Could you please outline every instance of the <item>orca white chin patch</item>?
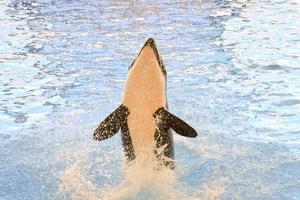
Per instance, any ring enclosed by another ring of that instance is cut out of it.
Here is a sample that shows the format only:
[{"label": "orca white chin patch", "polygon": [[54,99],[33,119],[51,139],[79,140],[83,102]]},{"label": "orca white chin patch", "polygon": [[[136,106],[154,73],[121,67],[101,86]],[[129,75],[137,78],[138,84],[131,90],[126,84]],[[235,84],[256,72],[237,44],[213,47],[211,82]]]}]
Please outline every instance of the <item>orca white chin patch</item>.
[{"label": "orca white chin patch", "polygon": [[123,146],[126,157],[129,161],[133,160],[140,155],[153,155],[162,165],[174,168],[174,159],[173,139],[171,129],[183,136],[188,137],[196,137],[197,133],[194,129],[182,120],[167,111],[166,88],[166,71],[154,41],[151,37],[146,42],[131,66],[127,77],[122,104],[102,122],[94,132],[94,140],[103,140],[115,135],[121,128]]},{"label": "orca white chin patch", "polygon": [[147,45],[143,47],[129,71],[125,87],[123,103],[130,110],[130,114],[128,117],[128,125],[134,149],[136,153],[146,154],[152,151],[155,146],[154,143],[154,134],[156,125],[154,117],[152,115],[158,108],[166,106],[166,83],[165,78],[158,61],[155,55],[153,47]]}]

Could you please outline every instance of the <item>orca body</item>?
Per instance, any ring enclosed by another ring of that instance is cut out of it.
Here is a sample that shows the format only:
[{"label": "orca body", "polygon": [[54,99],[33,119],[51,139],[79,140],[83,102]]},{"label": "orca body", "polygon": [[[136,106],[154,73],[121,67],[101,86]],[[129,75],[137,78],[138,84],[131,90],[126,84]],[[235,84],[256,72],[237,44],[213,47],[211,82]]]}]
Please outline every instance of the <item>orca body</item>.
[{"label": "orca body", "polygon": [[125,87],[123,100],[122,104],[103,121],[96,129],[92,135],[95,140],[100,141],[111,137],[121,130],[123,147],[125,155],[128,161],[133,161],[138,155],[153,155],[159,163],[172,169],[174,168],[174,156],[173,137],[171,131],[172,128],[176,133],[186,137],[197,137],[197,132],[185,122],[169,112],[168,111],[166,92],[166,78],[167,74],[164,65],[156,47],[154,40],[150,37],[146,42],[136,58],[130,67]]}]

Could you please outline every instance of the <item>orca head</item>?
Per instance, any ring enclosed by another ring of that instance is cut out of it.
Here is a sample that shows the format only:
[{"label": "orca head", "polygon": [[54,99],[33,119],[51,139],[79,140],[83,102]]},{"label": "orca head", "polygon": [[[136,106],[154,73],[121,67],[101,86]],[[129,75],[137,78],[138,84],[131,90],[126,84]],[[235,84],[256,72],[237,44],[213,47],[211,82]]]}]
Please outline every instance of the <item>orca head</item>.
[{"label": "orca head", "polygon": [[123,103],[130,109],[134,108],[139,109],[150,109],[153,113],[159,107],[164,107],[166,104],[166,71],[162,60],[159,55],[155,42],[152,38],[149,38],[143,46],[138,55],[133,62],[129,70],[125,86],[124,96]]},{"label": "orca head", "polygon": [[129,70],[135,65],[138,58],[143,57],[143,60],[146,56],[142,53],[148,52],[148,56],[150,54],[147,50],[151,49],[152,52],[159,66],[161,71],[165,77],[166,79],[167,73],[165,67],[165,66],[162,59],[159,54],[156,44],[153,38],[149,38],[145,43],[140,51],[138,55],[134,60],[131,65],[130,64]]}]

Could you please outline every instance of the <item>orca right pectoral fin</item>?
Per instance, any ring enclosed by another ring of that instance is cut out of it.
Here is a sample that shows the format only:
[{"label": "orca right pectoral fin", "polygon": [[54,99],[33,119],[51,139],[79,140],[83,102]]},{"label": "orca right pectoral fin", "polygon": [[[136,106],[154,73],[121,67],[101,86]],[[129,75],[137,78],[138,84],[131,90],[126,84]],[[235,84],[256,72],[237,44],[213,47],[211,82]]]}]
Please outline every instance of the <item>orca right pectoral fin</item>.
[{"label": "orca right pectoral fin", "polygon": [[170,126],[175,132],[183,136],[188,137],[194,138],[197,137],[197,133],[194,128],[193,128],[188,124],[187,123],[176,116],[170,113],[169,114],[171,115],[169,120]]},{"label": "orca right pectoral fin", "polygon": [[116,134],[119,130],[122,124],[128,115],[129,113],[127,107],[123,105],[120,105],[120,106],[100,123],[100,124],[95,130],[93,134],[93,139],[99,141],[107,139],[111,137]]},{"label": "orca right pectoral fin", "polygon": [[158,117],[161,120],[166,121],[170,128],[171,128],[177,133],[183,136],[192,138],[197,137],[197,132],[189,125],[181,119],[169,112],[163,108],[159,108],[154,114],[154,117]]}]

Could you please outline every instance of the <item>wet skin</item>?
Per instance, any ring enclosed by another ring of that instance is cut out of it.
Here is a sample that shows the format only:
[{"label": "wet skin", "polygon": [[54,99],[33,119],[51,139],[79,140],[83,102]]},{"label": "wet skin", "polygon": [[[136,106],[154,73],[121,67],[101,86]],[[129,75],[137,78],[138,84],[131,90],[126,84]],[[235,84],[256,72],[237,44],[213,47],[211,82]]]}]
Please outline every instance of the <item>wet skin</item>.
[{"label": "wet skin", "polygon": [[172,129],[179,134],[186,137],[196,137],[197,133],[194,129],[182,120],[167,111],[166,88],[166,78],[167,74],[165,68],[157,50],[154,40],[149,38],[130,67],[125,87],[123,101],[121,105],[98,126],[93,135],[95,140],[104,140],[114,135],[121,129],[123,147],[127,160],[131,161],[140,155],[154,155],[159,164],[161,164],[172,169],[174,168],[174,154],[173,137],[170,129]]}]

